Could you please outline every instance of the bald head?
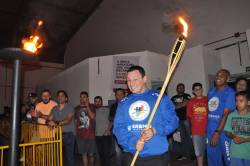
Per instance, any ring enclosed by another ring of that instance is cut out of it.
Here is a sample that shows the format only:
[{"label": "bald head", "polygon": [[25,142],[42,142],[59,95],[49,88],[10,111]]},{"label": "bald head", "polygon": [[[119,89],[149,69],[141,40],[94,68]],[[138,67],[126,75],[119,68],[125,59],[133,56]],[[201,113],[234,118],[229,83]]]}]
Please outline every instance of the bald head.
[{"label": "bald head", "polygon": [[230,76],[230,72],[226,69],[221,69],[217,72],[222,72],[226,74],[229,79]]}]

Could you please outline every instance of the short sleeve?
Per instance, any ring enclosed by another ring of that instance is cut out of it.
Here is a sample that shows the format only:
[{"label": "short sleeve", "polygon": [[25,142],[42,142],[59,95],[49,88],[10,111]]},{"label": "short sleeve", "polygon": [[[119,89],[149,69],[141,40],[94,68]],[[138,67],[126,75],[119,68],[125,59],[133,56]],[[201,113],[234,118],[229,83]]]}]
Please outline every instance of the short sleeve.
[{"label": "short sleeve", "polygon": [[117,107],[117,103],[116,103],[112,105],[110,109],[109,117],[109,121],[113,122],[115,117]]},{"label": "short sleeve", "polygon": [[235,92],[234,91],[230,91],[230,92],[225,95],[227,95],[226,98],[225,104],[225,108],[231,110],[229,111],[233,111],[235,108]]},{"label": "short sleeve", "polygon": [[187,118],[191,118],[192,114],[192,106],[191,101],[188,101],[187,106],[187,112],[186,116]]},{"label": "short sleeve", "polygon": [[231,128],[232,118],[232,112],[228,117],[226,123],[224,127],[224,130],[228,132],[232,132],[232,126]]}]

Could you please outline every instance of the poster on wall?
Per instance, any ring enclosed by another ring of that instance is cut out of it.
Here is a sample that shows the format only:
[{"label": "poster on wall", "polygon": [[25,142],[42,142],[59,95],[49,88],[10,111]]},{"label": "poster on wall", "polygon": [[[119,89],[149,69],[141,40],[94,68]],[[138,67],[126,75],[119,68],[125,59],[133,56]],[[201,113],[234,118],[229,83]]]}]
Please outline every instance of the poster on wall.
[{"label": "poster on wall", "polygon": [[126,89],[127,91],[126,77],[127,71],[131,66],[135,65],[139,65],[139,57],[137,56],[114,56],[113,59],[113,89],[115,92],[115,89],[120,88]]}]

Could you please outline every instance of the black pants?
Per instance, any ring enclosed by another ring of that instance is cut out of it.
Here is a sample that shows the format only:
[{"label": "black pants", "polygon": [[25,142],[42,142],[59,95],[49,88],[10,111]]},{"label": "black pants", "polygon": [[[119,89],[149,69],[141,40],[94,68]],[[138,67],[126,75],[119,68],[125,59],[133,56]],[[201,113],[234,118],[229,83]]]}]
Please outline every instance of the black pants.
[{"label": "black pants", "polygon": [[174,140],[173,147],[173,151],[179,155],[191,158],[194,156],[195,156],[194,151],[192,139],[190,138],[191,134],[189,131],[190,131],[189,127],[190,127],[186,120],[181,120],[179,126],[177,130],[180,132],[181,142],[175,142]]},{"label": "black pants", "polygon": [[[168,153],[164,153],[164,154],[156,156],[146,157],[143,158],[138,156],[138,157],[135,163],[135,166],[167,166],[168,164]],[[133,158],[133,155],[130,153],[124,153],[123,156],[123,160],[122,165],[125,166],[130,166],[131,162]]]},{"label": "black pants", "polygon": [[111,166],[115,164],[115,148],[114,143],[113,136],[96,136],[95,139],[99,156],[100,158],[101,166]]}]

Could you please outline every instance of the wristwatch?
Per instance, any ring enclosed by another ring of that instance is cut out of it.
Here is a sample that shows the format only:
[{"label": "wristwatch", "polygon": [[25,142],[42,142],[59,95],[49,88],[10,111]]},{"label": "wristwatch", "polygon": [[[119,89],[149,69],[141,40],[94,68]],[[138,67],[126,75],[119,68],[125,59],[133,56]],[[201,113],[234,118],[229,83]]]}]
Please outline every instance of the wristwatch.
[{"label": "wristwatch", "polygon": [[221,132],[222,131],[217,129],[214,131],[220,134]]}]

